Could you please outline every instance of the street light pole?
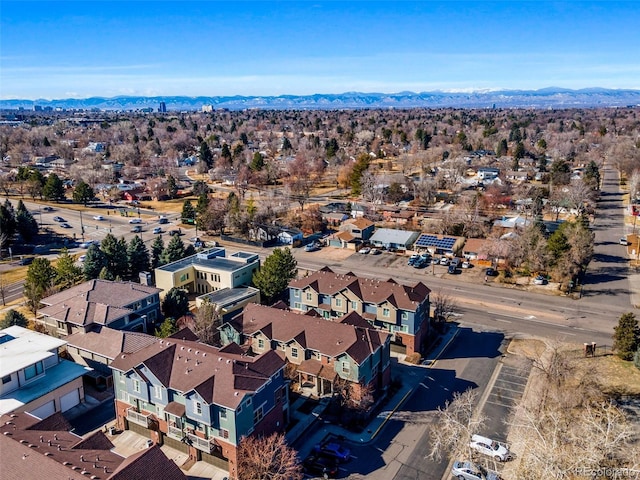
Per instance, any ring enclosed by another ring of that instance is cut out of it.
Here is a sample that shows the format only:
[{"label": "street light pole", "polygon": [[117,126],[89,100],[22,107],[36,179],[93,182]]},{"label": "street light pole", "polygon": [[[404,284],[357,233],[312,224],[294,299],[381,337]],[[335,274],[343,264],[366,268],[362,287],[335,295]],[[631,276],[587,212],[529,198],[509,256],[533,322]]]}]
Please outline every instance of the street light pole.
[{"label": "street light pole", "polygon": [[80,210],[80,217],[81,235],[83,243],[84,241],[84,232],[85,234],[84,228],[82,214],[82,210]]}]

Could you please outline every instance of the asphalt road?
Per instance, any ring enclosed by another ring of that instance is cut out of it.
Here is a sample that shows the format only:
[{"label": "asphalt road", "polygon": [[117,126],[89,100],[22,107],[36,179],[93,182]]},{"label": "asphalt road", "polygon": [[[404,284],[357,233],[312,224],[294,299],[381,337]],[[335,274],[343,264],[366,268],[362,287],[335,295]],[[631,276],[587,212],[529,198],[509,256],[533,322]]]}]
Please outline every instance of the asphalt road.
[{"label": "asphalt road", "polygon": [[[355,459],[344,466],[343,477],[352,479],[441,480],[448,464],[447,454],[443,451],[443,458],[439,460],[430,459],[430,444],[429,431],[436,417],[435,411],[452,399],[454,392],[462,392],[470,388],[477,390],[479,400],[488,384],[491,376],[502,357],[504,336],[496,332],[478,332],[463,327],[455,340],[445,350],[438,361],[429,368],[422,366],[398,365],[399,370],[393,374],[418,385],[399,410],[392,416],[378,436],[368,445],[350,445]],[[497,415],[507,415],[506,411]]]}]

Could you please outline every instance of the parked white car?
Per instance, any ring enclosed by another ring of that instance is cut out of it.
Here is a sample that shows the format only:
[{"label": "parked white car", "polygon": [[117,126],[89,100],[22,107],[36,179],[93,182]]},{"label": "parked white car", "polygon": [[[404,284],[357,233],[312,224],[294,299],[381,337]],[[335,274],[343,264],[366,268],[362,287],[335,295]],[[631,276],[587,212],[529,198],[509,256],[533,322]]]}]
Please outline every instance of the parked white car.
[{"label": "parked white car", "polygon": [[101,215],[97,215],[93,216],[93,219],[99,221],[103,221],[104,219],[105,218]]},{"label": "parked white car", "polygon": [[498,474],[494,472],[489,472],[480,466],[471,462],[455,461],[451,470],[451,474],[459,480],[501,480]]},{"label": "parked white car", "polygon": [[496,441],[480,435],[473,435],[469,444],[471,448],[485,455],[493,457],[497,461],[506,461],[511,459],[511,454],[508,448],[505,444]]},{"label": "parked white car", "polygon": [[129,220],[129,224],[141,224],[142,222],[143,221],[139,218],[134,218]]}]

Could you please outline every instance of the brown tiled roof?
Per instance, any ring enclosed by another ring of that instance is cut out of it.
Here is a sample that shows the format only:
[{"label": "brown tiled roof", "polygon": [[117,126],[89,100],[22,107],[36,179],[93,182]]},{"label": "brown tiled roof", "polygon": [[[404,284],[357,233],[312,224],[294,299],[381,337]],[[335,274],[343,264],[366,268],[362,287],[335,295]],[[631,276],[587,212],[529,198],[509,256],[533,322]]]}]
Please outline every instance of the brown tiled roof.
[{"label": "brown tiled roof", "polygon": [[176,416],[180,416],[180,417],[184,415],[186,411],[186,409],[185,405],[179,403],[174,401],[172,401],[167,404],[164,409],[165,412]]},{"label": "brown tiled roof", "polygon": [[331,381],[335,381],[337,374],[335,370],[327,365],[323,365],[320,361],[313,359],[309,359],[304,361],[297,367],[297,371],[319,377]]},{"label": "brown tiled roof", "polygon": [[[250,304],[245,307],[244,311],[233,319],[234,328],[250,336],[259,331],[270,339],[285,343],[295,340],[305,348],[318,351],[327,356],[334,358],[344,353],[348,353],[357,363],[361,363],[382,344],[386,341],[388,334],[374,329],[362,329],[352,325],[299,314],[288,311],[283,311],[256,304]],[[268,335],[264,334],[268,329],[272,333]]]},{"label": "brown tiled roof", "polygon": [[139,452],[125,459],[109,478],[109,480],[147,480],[151,479],[166,480],[186,480],[187,478],[174,461],[167,458],[158,445],[155,445],[150,448]]},{"label": "brown tiled roof", "polygon": [[133,353],[143,348],[152,343],[159,341],[159,338],[143,333],[116,330],[107,327],[103,327],[95,331],[73,334],[66,338],[68,345],[112,359],[121,353]]},{"label": "brown tiled roof", "polygon": [[430,289],[420,281],[412,286],[403,285],[390,281],[382,281],[375,279],[357,277],[350,272],[346,274],[337,274],[328,269],[322,269],[308,276],[291,281],[289,287],[303,289],[310,288],[319,293],[333,296],[348,289],[363,302],[379,305],[388,302],[400,309],[410,311],[415,311],[419,305],[430,294]]},{"label": "brown tiled roof", "polygon": [[245,394],[252,393],[264,384],[276,372],[284,366],[282,359],[274,352],[268,352],[257,357],[249,357],[220,349],[201,343],[172,339],[164,339],[132,354],[122,354],[116,357],[110,366],[115,369],[126,372],[143,365],[166,387],[185,392],[196,390],[208,404],[213,403],[235,409],[241,402]]},{"label": "brown tiled roof", "polygon": [[83,296],[87,301],[117,307],[123,307],[129,304],[143,299],[149,296],[162,291],[161,289],[132,282],[118,282],[105,280],[95,279],[70,288],[53,295],[45,298],[41,301],[43,304],[50,305],[61,303],[78,296]]},{"label": "brown tiled roof", "polygon": [[60,420],[42,421],[28,414],[15,412],[0,417],[0,450],[2,457],[0,468],[0,478],[15,480],[67,480],[71,478],[98,478],[108,480],[185,480],[186,478],[177,466],[162,453],[153,452],[154,448],[146,450],[126,459],[110,450],[114,447],[101,431],[84,439],[66,430],[51,430]]},{"label": "brown tiled roof", "polygon": [[363,217],[358,217],[358,218],[346,220],[343,224],[347,224],[355,226],[356,228],[363,229],[367,228],[375,224],[372,221],[367,219]]},{"label": "brown tiled roof", "polygon": [[479,253],[482,251],[483,246],[488,243],[486,239],[469,238],[465,242],[463,249],[464,252]]}]

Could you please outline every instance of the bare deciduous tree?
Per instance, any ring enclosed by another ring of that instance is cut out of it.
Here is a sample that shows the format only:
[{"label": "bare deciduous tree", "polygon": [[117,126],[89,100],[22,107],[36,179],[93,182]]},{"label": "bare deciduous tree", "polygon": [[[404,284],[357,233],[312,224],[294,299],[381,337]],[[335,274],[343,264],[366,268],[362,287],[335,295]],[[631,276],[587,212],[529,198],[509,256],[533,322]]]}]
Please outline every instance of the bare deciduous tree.
[{"label": "bare deciduous tree", "polygon": [[303,477],[296,450],[290,447],[286,443],[284,435],[275,433],[266,437],[251,436],[242,438],[238,450],[238,478],[244,480],[299,480]]},{"label": "bare deciduous tree", "polygon": [[445,452],[455,457],[472,458],[472,453],[469,444],[472,435],[477,433],[483,426],[486,419],[481,413],[476,413],[477,394],[475,390],[469,389],[462,393],[455,392],[451,401],[446,403],[444,408],[438,408],[435,425],[431,431],[431,451],[429,455],[432,459],[440,460]]}]

